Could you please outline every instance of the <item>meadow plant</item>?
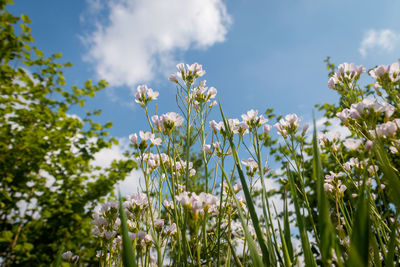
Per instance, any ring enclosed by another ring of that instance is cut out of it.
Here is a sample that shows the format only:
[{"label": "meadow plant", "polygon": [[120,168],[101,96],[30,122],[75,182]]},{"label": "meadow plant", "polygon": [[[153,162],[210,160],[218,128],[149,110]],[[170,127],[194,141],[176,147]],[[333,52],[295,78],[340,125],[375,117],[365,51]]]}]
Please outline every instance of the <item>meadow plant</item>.
[{"label": "meadow plant", "polygon": [[[376,67],[367,72],[375,81],[363,90],[358,84],[360,76],[366,72],[365,67],[347,63],[339,65],[337,70],[330,64],[332,71],[328,87],[338,92],[341,98],[339,106],[323,106],[327,120],[336,117],[349,132],[350,136],[342,136],[337,132],[318,129],[314,126],[312,138],[306,133],[310,125],[301,122],[297,114],[288,114],[272,125],[267,124],[272,117],[252,109],[241,116],[241,120],[226,118],[220,105],[221,121],[208,120],[211,110],[216,107],[216,88],[206,86],[206,81],[200,79],[205,73],[201,64],[177,65],[178,72],[168,78],[176,87],[177,110],[160,115],[152,113],[152,103],[160,94],[144,85],[138,86],[135,101],[142,107],[149,126],[148,131],[131,134],[130,139],[144,179],[142,191],[122,199],[105,203],[93,218],[93,236],[99,239],[101,244],[97,256],[102,266],[120,265],[135,266],[354,266],[395,266],[400,264],[399,216],[400,200],[399,160],[400,142],[400,108],[399,104],[400,68],[397,62],[390,65]],[[282,189],[278,190],[284,209],[277,211],[267,181],[277,176]],[[280,174],[273,174],[267,161],[269,154],[264,148],[269,148],[282,165]],[[273,127],[279,136],[279,142],[274,142],[271,136]],[[72,251],[64,257],[73,258]],[[194,157],[192,151],[200,151]],[[197,183],[200,178],[205,183]]]}]

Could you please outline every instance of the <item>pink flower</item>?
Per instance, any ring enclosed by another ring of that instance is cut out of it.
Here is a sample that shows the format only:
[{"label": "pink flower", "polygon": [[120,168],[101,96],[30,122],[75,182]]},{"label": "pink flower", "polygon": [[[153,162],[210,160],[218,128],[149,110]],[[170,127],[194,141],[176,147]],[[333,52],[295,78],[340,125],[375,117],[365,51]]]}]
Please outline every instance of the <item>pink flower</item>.
[{"label": "pink flower", "polygon": [[350,115],[350,110],[346,108],[347,109],[342,110],[344,111],[338,112],[337,111],[336,116],[344,123],[346,122]]},{"label": "pink flower", "polygon": [[391,65],[380,65],[378,66],[369,72],[369,73],[373,78],[377,79],[384,75],[384,74],[389,72],[390,66]]},{"label": "pink flower", "polygon": [[343,145],[350,150],[355,150],[361,145],[362,141],[360,140],[355,140],[347,139],[347,140],[343,142]]},{"label": "pink flower", "polygon": [[272,126],[268,124],[264,124],[263,127],[263,131],[266,136],[271,130],[272,128]]},{"label": "pink flower", "polygon": [[157,91],[153,91],[151,88],[147,88],[147,86],[145,85],[140,85],[137,87],[137,91],[135,94],[135,102],[141,105],[141,107],[144,107],[148,102],[152,100],[156,100],[159,94]]}]

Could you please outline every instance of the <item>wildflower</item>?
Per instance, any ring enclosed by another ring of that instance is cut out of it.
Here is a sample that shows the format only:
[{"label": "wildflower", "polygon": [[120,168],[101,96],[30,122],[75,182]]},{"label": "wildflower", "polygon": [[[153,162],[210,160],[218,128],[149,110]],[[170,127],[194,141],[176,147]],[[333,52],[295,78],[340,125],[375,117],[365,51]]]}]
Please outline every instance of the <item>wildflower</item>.
[{"label": "wildflower", "polygon": [[285,116],[285,119],[281,119],[278,124],[277,122],[274,126],[278,131],[278,134],[282,135],[285,138],[288,133],[291,134],[293,134],[297,132],[297,129],[300,123],[300,119],[298,118],[296,114],[289,114]]},{"label": "wildflower", "polygon": [[243,188],[241,184],[236,184],[233,186],[233,191],[236,193],[238,193],[241,189],[242,191],[242,187]]},{"label": "wildflower", "polygon": [[[186,69],[184,63],[180,63],[176,65],[176,68],[180,71],[176,73],[176,76],[179,77],[186,82],[187,85],[191,85],[194,81],[196,79],[199,77],[203,76],[206,72],[202,69],[202,65],[195,63],[191,65],[186,64]],[[175,82],[175,78],[177,78],[170,75],[171,80]]]},{"label": "wildflower", "polygon": [[205,144],[203,148],[203,150],[207,153],[211,155],[212,153],[211,149],[211,145]]},{"label": "wildflower", "polygon": [[365,146],[366,150],[370,150],[372,148],[373,144],[374,143],[370,140],[367,140],[365,144]]},{"label": "wildflower", "polygon": [[172,235],[171,236],[176,234],[177,232],[177,227],[175,223],[172,223],[171,225],[166,228],[166,231],[168,235]]},{"label": "wildflower", "polygon": [[264,124],[263,127],[263,131],[265,136],[267,136],[271,130],[272,128],[272,126],[268,124]]},{"label": "wildflower", "polygon": [[169,81],[176,83],[178,83],[177,75],[175,74],[171,74],[169,77]]},{"label": "wildflower", "polygon": [[258,168],[258,163],[252,158],[247,159],[249,160],[241,160],[242,164],[246,166],[247,173],[249,176],[253,176]]},{"label": "wildflower", "polygon": [[361,140],[357,140],[347,139],[347,140],[343,142],[343,144],[347,149],[351,150],[355,150],[360,146],[362,142]]},{"label": "wildflower", "polygon": [[380,65],[378,66],[369,72],[370,76],[376,79],[380,78],[385,74],[389,72],[390,66],[391,65]]},{"label": "wildflower", "polygon": [[347,108],[343,110],[344,111],[338,112],[336,114],[336,116],[344,123],[346,122],[349,117],[350,113],[350,110]]},{"label": "wildflower", "polygon": [[136,133],[134,134],[129,135],[129,138],[131,142],[135,145],[139,145],[138,144],[137,142],[138,138]]},{"label": "wildflower", "polygon": [[155,134],[154,134],[150,132],[146,132],[140,131],[140,133],[139,134],[142,140],[142,142],[146,143],[147,140],[150,140],[151,144],[154,145],[161,145],[162,141],[161,138],[156,138]]},{"label": "wildflower", "polygon": [[164,202],[163,203],[165,208],[168,209],[173,209],[174,205],[173,206],[173,201],[164,200]]},{"label": "wildflower", "polygon": [[163,228],[164,224],[164,220],[162,219],[155,219],[154,222],[155,228],[159,230],[161,230]]},{"label": "wildflower", "polygon": [[278,134],[285,138],[286,138],[287,134],[287,132],[282,126],[280,123],[276,123],[275,122],[274,127],[278,132]]},{"label": "wildflower", "polygon": [[259,127],[269,121],[265,118],[264,117],[263,115],[258,116],[258,111],[256,110],[251,109],[245,114],[244,114],[241,116],[244,122],[250,127]]},{"label": "wildflower", "polygon": [[164,114],[159,117],[156,115],[152,116],[152,120],[158,131],[160,131],[167,135],[167,134],[171,132],[173,128],[178,127],[182,125],[184,121],[183,117],[177,113],[173,112],[169,112],[165,114]]},{"label": "wildflower", "polygon": [[213,87],[207,88],[209,87],[206,87],[206,80],[202,81],[198,87],[194,88],[191,94],[190,93],[190,98],[194,100],[195,105],[198,106],[202,104],[210,101],[210,100],[215,98],[217,94],[217,90]]},{"label": "wildflower", "polygon": [[303,127],[302,132],[302,136],[306,136],[305,135],[309,127],[308,123],[307,125],[306,123]]},{"label": "wildflower", "polygon": [[217,123],[215,120],[213,120],[209,122],[210,126],[212,129],[215,135],[218,132],[216,131],[221,131],[221,129],[224,129],[224,123],[222,122]]},{"label": "wildflower", "polygon": [[140,104],[141,107],[145,107],[145,106],[148,102],[152,100],[156,100],[159,94],[157,91],[153,91],[151,88],[147,88],[147,86],[145,85],[140,85],[137,87],[137,91],[135,94],[135,102],[139,104]]},{"label": "wildflower", "polygon": [[66,251],[68,252],[64,252],[62,255],[62,259],[66,260],[70,260],[71,259],[73,255],[71,251]]},{"label": "wildflower", "polygon": [[335,188],[334,186],[329,183],[324,183],[324,190],[328,192],[333,192]]},{"label": "wildflower", "polygon": [[342,185],[339,186],[339,191],[342,196],[344,193],[347,188],[346,186],[342,184]]},{"label": "wildflower", "polygon": [[399,62],[394,62],[390,67],[389,73],[389,77],[392,82],[400,81],[400,66]]},{"label": "wildflower", "polygon": [[328,87],[331,89],[336,89],[337,84],[344,83],[349,84],[354,81],[357,81],[362,73],[365,72],[365,68],[361,65],[357,66],[354,65],[354,63],[343,63],[338,66],[338,70],[328,81]]},{"label": "wildflower", "polygon": [[382,136],[389,137],[394,135],[398,129],[398,127],[396,123],[392,121],[388,121],[388,122],[381,124],[377,125],[374,133],[374,131],[371,132],[374,137],[375,133],[375,131],[378,136]]}]

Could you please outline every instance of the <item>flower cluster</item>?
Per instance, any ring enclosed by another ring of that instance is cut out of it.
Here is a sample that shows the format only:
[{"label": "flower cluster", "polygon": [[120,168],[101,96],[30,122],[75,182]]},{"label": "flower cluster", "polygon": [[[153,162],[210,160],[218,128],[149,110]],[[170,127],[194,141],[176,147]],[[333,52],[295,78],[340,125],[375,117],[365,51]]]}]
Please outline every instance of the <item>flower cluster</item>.
[{"label": "flower cluster", "polygon": [[258,169],[258,163],[252,158],[247,159],[249,160],[242,160],[241,163],[246,166],[246,170],[248,175],[250,176],[254,176],[254,175]]},{"label": "flower cluster", "polygon": [[167,135],[176,127],[178,127],[182,125],[184,120],[182,116],[177,113],[173,112],[169,112],[160,116],[155,115],[151,117],[156,129],[161,132],[165,135]]},{"label": "flower cluster", "polygon": [[[200,81],[200,85],[194,88],[190,94],[190,98],[193,99],[195,108],[198,109],[198,107],[205,103],[209,102],[216,97],[217,93],[217,90],[213,87],[209,87],[211,88],[206,87],[206,82],[205,80],[201,82]],[[218,102],[214,101],[208,106],[210,107],[215,106]]]},{"label": "flower cluster", "polygon": [[[278,134],[285,138],[289,134],[295,134],[297,131],[298,127],[300,123],[300,119],[298,118],[296,114],[289,114],[285,116],[285,119],[281,119],[278,123],[274,124],[274,128],[276,128],[278,132]],[[304,132],[308,129],[306,129],[302,131]]]},{"label": "flower cluster", "polygon": [[147,86],[145,85],[140,85],[137,87],[137,91],[135,94],[135,102],[139,104],[140,104],[140,106],[144,108],[147,104],[148,102],[152,100],[156,100],[159,94],[157,91],[153,91],[151,88],[147,88]]},{"label": "flower cluster", "polygon": [[370,71],[369,72],[370,75],[377,80],[377,82],[381,87],[382,85],[383,87],[385,78],[388,78],[391,82],[395,82],[400,81],[400,66],[399,62],[396,62],[390,65],[380,65],[376,67]]},{"label": "flower cluster", "polygon": [[342,83],[343,84],[350,84],[353,82],[357,81],[362,73],[365,72],[365,68],[361,65],[359,66],[355,66],[354,63],[343,63],[338,66],[338,71],[329,79],[328,83],[328,87],[332,89],[336,89],[336,86]]},{"label": "flower cluster", "polygon": [[184,208],[191,209],[193,213],[195,218],[198,218],[198,215],[202,216],[206,213],[213,215],[218,215],[219,211],[219,201],[218,197],[214,196],[214,195],[202,192],[198,195],[193,192],[184,192],[174,197]]},{"label": "flower cluster", "polygon": [[364,118],[370,114],[374,114],[378,115],[384,113],[386,118],[390,118],[395,111],[395,107],[386,102],[379,103],[377,99],[365,98],[361,102],[355,103],[350,106],[350,110],[349,108],[342,109],[344,110],[335,114],[343,123],[346,123],[348,119],[352,119],[356,120],[362,118]]},{"label": "flower cluster", "polygon": [[330,174],[325,176],[325,180],[324,187],[325,191],[333,193],[337,191],[342,197],[347,188],[346,185],[342,184],[342,182],[340,178],[345,176],[345,173],[341,172],[339,173],[335,173],[331,171],[330,170]]},{"label": "flower cluster", "polygon": [[157,145],[157,146],[161,145],[162,141],[161,138],[157,138],[156,135],[150,132],[146,132],[140,131],[139,134],[140,138],[142,139],[140,143],[138,143],[138,137],[136,133],[134,134],[129,135],[129,138],[130,140],[133,144],[136,149],[138,149],[138,148],[142,151],[143,151],[148,147],[147,143],[148,139],[150,142],[149,146]]},{"label": "flower cluster", "polygon": [[196,78],[203,76],[206,72],[202,69],[202,65],[195,63],[191,65],[186,64],[186,68],[184,63],[180,63],[176,65],[176,66],[179,71],[175,74],[172,74],[169,78],[169,80],[175,83],[179,83],[178,77],[185,81],[186,85],[190,86],[190,84],[191,86]]},{"label": "flower cluster", "polygon": [[78,260],[79,260],[79,256],[77,255],[72,255],[74,254],[70,251],[66,251],[68,252],[65,252],[61,255],[62,259],[73,263],[77,264]]}]

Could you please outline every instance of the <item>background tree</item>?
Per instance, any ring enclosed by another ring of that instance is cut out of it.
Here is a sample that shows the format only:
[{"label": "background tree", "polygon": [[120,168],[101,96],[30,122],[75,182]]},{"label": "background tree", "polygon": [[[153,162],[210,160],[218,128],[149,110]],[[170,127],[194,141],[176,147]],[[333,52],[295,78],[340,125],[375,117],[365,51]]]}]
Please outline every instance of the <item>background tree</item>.
[{"label": "background tree", "polygon": [[[58,252],[69,250],[80,256],[80,262],[96,261],[94,248],[98,245],[91,239],[91,212],[108,193],[112,192],[116,182],[124,179],[131,170],[136,167],[136,163],[127,159],[115,161],[109,166],[93,167],[91,162],[97,152],[117,144],[117,140],[108,136],[106,129],[113,127],[111,122],[102,125],[91,120],[94,115],[99,115],[101,110],[87,111],[84,119],[72,115],[71,108],[78,106],[83,107],[87,98],[95,96],[96,92],[105,88],[105,80],[93,85],[89,79],[81,89],[75,86],[67,90],[62,68],[71,66],[71,63],[61,64],[56,61],[62,54],[55,54],[48,58],[34,46],[30,28],[26,25],[31,22],[25,14],[18,18],[5,10],[6,4],[12,4],[12,0],[0,0],[0,172],[0,260],[7,266],[15,265],[46,266],[55,259]],[[19,22],[20,29],[15,28]]]}]

